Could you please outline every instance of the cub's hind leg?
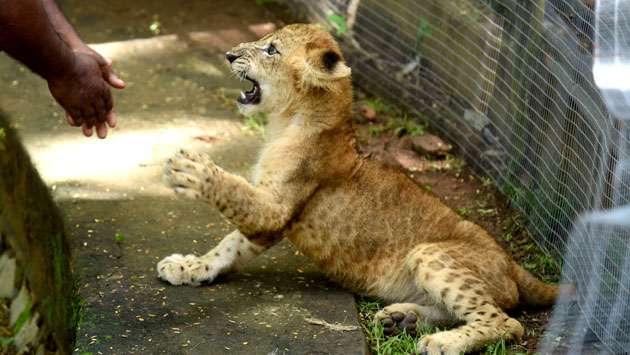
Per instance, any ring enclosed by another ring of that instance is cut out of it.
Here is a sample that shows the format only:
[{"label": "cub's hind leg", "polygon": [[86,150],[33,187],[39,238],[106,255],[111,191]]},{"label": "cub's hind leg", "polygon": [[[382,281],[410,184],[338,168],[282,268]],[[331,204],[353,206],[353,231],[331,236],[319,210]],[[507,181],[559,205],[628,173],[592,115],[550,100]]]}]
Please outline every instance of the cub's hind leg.
[{"label": "cub's hind leg", "polygon": [[403,331],[412,336],[416,336],[421,327],[426,326],[440,326],[450,324],[454,322],[454,318],[442,307],[436,305],[428,306],[422,306],[415,303],[395,303],[388,306],[376,313],[374,321],[383,325],[385,336],[395,335]]},{"label": "cub's hind leg", "polygon": [[424,336],[418,343],[418,352],[431,355],[436,354],[457,355],[461,353],[476,350],[487,344],[503,339],[519,339],[523,334],[524,330],[518,321],[508,316],[497,304],[488,288],[486,282],[482,279],[471,269],[463,266],[447,253],[441,244],[427,244],[416,247],[408,257],[406,264],[414,276],[414,280],[418,288],[425,291],[434,301],[443,305],[458,320],[466,323],[454,329]]}]

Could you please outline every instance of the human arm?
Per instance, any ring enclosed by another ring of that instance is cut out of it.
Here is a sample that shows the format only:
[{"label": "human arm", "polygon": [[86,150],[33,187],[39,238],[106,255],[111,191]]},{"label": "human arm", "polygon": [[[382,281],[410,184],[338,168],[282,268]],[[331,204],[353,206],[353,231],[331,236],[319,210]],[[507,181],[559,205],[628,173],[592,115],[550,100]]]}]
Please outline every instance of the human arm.
[{"label": "human arm", "polygon": [[92,127],[96,127],[98,137],[103,138],[107,135],[107,125],[113,127],[117,121],[112,110],[113,104],[109,86],[123,89],[124,83],[113,74],[110,63],[83,43],[52,0],[0,0],[0,48],[46,80],[52,95],[65,110],[70,124],[76,126],[82,126],[84,134],[88,136],[92,135]]}]

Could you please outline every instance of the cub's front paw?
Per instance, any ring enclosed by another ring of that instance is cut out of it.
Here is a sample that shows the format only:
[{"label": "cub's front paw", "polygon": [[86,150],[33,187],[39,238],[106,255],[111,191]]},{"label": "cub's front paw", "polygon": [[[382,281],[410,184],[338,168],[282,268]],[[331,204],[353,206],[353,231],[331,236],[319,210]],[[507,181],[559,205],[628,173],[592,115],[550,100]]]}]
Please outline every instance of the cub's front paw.
[{"label": "cub's front paw", "polygon": [[174,157],[168,160],[165,169],[165,180],[174,190],[178,194],[197,199],[203,197],[208,198],[209,191],[214,182],[214,179],[217,174],[219,169],[210,159],[203,155],[196,153],[188,152],[184,150],[180,150]]},{"label": "cub's front paw", "polygon": [[217,271],[213,269],[210,263],[196,256],[191,254],[184,256],[180,254],[173,254],[160,261],[157,266],[158,277],[174,285],[186,285],[199,286],[202,281],[213,281],[217,275]]},{"label": "cub's front paw", "polygon": [[459,355],[468,351],[465,341],[466,337],[464,334],[459,334],[455,329],[450,331],[445,331],[423,336],[420,340],[417,346],[417,350],[420,354],[433,355]]}]

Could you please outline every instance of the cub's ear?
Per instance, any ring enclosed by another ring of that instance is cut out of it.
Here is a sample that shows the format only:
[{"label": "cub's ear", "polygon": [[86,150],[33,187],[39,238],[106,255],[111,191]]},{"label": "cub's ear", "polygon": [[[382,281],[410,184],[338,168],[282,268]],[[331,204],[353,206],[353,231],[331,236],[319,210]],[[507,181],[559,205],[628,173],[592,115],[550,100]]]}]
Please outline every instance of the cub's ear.
[{"label": "cub's ear", "polygon": [[326,46],[322,47],[315,47],[310,43],[306,45],[306,58],[302,72],[302,81],[305,86],[310,86],[326,88],[330,88],[337,80],[351,76],[351,70],[344,62],[342,57],[337,49]]}]

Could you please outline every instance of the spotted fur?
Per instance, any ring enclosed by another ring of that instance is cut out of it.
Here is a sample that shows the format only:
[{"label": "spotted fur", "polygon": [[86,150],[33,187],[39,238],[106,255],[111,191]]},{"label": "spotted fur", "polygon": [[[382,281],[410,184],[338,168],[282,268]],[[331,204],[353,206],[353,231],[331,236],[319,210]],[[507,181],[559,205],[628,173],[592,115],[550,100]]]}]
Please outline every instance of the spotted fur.
[{"label": "spotted fur", "polygon": [[[236,269],[282,238],[287,238],[332,278],[358,293],[378,297],[391,304],[377,315],[377,322],[399,317],[402,322],[416,321],[418,325],[463,322],[459,327],[425,336],[419,341],[418,350],[430,354],[457,354],[477,349],[500,338],[513,339],[523,336],[523,326],[504,312],[522,302],[547,305],[553,302],[558,292],[557,287],[541,283],[513,261],[484,229],[462,218],[434,197],[421,189],[403,173],[360,156],[357,151],[352,123],[352,93],[350,73],[337,44],[329,34],[312,25],[290,25],[257,41],[238,45],[230,52],[239,57],[230,66],[237,76],[257,79],[262,89],[262,101],[255,105],[240,105],[241,111],[248,114],[263,112],[268,113],[270,134],[257,162],[253,183],[221,169],[206,157],[182,151],[167,164],[167,178],[178,194],[206,201],[217,208],[238,229],[226,237],[217,247],[203,257],[173,255],[158,263],[159,276],[174,284],[197,284],[202,281],[212,281],[218,274]],[[280,53],[270,56],[263,51],[271,42]]]}]

